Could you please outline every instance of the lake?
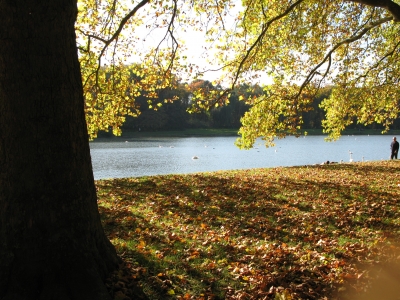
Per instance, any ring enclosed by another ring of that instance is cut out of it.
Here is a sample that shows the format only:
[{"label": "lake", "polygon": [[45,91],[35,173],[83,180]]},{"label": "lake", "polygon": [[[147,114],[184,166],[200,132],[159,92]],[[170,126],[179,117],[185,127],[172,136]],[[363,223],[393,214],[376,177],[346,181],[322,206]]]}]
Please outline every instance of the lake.
[{"label": "lake", "polygon": [[179,174],[223,170],[228,170],[286,166],[294,166],[320,164],[327,161],[340,162],[349,162],[351,157],[354,161],[368,161],[388,159],[390,155],[390,145],[392,137],[388,135],[359,135],[355,136],[344,136],[335,142],[324,142],[324,136],[309,136],[296,138],[291,136],[280,140],[276,140],[276,147],[266,149],[261,140],[256,143],[255,148],[248,150],[240,150],[233,144],[237,137],[190,137],[168,138],[140,138],[127,141],[95,142],[90,143],[94,175],[95,179],[138,177],[148,175]]}]

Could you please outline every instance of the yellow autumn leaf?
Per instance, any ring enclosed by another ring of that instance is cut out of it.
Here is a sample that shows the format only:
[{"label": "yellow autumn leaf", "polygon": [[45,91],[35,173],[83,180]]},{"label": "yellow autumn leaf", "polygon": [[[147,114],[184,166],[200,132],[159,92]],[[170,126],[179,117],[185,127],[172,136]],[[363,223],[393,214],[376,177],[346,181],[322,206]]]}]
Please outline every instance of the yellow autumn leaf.
[{"label": "yellow autumn leaf", "polygon": [[167,293],[170,295],[175,295],[175,291],[173,289],[169,289]]}]

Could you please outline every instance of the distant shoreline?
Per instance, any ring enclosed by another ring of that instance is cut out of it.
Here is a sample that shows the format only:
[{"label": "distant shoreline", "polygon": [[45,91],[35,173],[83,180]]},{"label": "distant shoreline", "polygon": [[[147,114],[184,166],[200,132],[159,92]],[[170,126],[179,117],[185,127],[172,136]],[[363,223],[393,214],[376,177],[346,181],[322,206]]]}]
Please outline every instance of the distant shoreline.
[{"label": "distant shoreline", "polygon": [[[165,131],[137,131],[127,130],[123,131],[121,136],[115,136],[110,133],[100,133],[98,138],[97,138],[90,142],[106,142],[115,141],[132,140],[140,138],[151,138],[162,137],[166,138],[171,137],[211,137],[234,136],[239,137],[238,133],[238,129],[185,129],[187,130]],[[352,129],[348,129],[342,132],[342,136],[349,135],[400,135],[400,130],[391,130],[387,133],[383,134],[381,133],[382,129],[368,129],[364,130]],[[304,129],[302,136],[306,131],[308,135],[325,135],[321,129]]]},{"label": "distant shoreline", "polygon": [[230,136],[234,136],[239,137],[238,133],[238,129],[185,129],[187,130],[165,131],[131,131],[127,130],[123,131],[121,136],[115,136],[110,133],[101,133],[98,138],[94,139],[93,142],[116,141],[130,140],[134,139],[143,138],[153,138],[166,137],[164,138],[173,137],[213,137]]}]

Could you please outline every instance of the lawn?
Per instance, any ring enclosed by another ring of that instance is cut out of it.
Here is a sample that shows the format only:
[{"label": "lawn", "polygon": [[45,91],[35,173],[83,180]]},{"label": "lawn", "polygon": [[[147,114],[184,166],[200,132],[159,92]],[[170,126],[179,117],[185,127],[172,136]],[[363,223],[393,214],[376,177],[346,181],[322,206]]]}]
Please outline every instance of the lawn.
[{"label": "lawn", "polygon": [[376,295],[383,299],[390,299],[391,293],[399,287],[400,270],[394,266],[399,262],[400,212],[400,161],[383,161],[362,163],[213,172],[184,175],[170,175],[96,181],[101,217],[107,234],[123,260],[120,270],[114,273],[107,283],[115,299],[135,299],[141,297],[135,291],[139,286],[148,299],[356,299],[357,294],[361,299]]}]

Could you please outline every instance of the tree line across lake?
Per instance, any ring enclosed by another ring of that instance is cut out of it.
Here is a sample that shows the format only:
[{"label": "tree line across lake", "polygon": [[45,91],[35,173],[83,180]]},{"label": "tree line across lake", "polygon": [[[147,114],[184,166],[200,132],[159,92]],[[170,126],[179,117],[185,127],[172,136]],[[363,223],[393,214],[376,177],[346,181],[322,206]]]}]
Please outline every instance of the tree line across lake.
[{"label": "tree line across lake", "polygon": [[[206,80],[198,80],[190,84],[179,84],[177,88],[173,89],[165,89],[159,93],[158,103],[164,103],[160,106],[150,106],[148,99],[144,96],[140,96],[135,100],[140,110],[140,114],[136,117],[126,116],[126,120],[122,128],[124,131],[159,131],[212,128],[218,129],[222,128],[231,129],[238,129],[241,125],[241,119],[251,106],[241,99],[259,95],[263,90],[260,86],[256,85],[252,86],[246,85],[242,85],[231,93],[228,104],[216,107],[212,107],[208,110],[202,110],[195,112],[190,112],[193,107],[192,98],[192,91],[200,86],[203,88],[214,89],[218,89],[219,87]],[[331,94],[332,87],[327,87],[322,89],[312,102],[313,109],[302,113],[303,123],[303,128],[310,129],[322,129],[322,121],[325,114],[322,108],[318,105]],[[383,129],[383,125],[375,123],[367,126],[358,125],[355,119],[352,126],[348,129]],[[400,121],[396,120],[391,129],[400,129]],[[100,136],[106,136],[111,135],[111,130],[108,132],[100,132]],[[173,101],[168,101],[168,99],[174,98],[178,99]]]}]

